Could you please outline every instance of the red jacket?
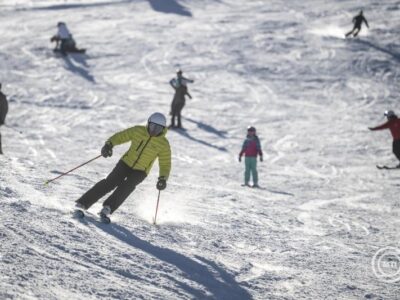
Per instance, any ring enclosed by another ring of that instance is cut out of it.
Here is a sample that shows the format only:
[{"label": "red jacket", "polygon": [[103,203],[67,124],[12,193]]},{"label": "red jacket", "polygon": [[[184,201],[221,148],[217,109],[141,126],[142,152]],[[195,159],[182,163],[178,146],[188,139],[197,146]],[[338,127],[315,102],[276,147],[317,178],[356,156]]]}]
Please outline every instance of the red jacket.
[{"label": "red jacket", "polygon": [[396,118],[394,119],[392,119],[381,125],[373,128],[369,128],[372,130],[375,130],[390,129],[392,135],[394,140],[400,140],[400,119]]}]

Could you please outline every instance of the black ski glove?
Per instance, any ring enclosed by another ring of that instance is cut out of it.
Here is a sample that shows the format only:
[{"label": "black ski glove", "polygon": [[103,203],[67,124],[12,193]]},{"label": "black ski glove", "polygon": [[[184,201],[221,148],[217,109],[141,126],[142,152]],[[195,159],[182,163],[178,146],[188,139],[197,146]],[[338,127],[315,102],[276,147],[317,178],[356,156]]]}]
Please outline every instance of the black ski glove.
[{"label": "black ski glove", "polygon": [[159,191],[160,189],[160,191],[165,189],[167,185],[166,181],[164,177],[160,177],[159,176],[158,181],[156,186]]},{"label": "black ski glove", "polygon": [[264,156],[260,155],[260,162],[263,162],[263,157]]},{"label": "black ski glove", "polygon": [[112,150],[113,146],[110,142],[106,142],[106,144],[102,147],[101,151],[101,155],[106,158],[112,156],[113,152]]},{"label": "black ski glove", "polygon": [[238,159],[240,163],[242,159],[242,156],[240,154]]}]

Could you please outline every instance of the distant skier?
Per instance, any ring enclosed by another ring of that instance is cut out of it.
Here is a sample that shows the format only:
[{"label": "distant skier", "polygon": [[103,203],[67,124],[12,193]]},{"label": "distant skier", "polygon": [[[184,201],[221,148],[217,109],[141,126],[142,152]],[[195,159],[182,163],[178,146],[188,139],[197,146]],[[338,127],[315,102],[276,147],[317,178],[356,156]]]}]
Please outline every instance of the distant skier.
[{"label": "distant skier", "polygon": [[[5,119],[8,112],[8,102],[6,97],[5,94],[2,93],[1,88],[2,86],[0,82],[0,126],[5,124]],[[0,154],[3,154],[2,148],[1,133],[0,134]]]},{"label": "distant skier", "polygon": [[[373,131],[377,130],[390,129],[393,139],[392,150],[397,159],[400,161],[400,120],[397,116],[393,111],[389,110],[384,113],[384,114],[387,118],[387,122],[381,125],[376,127],[370,128],[369,129]],[[400,162],[398,166],[397,164],[397,168],[400,168]]]},{"label": "distant skier", "polygon": [[[174,97],[171,106],[171,111],[170,113],[172,116],[170,128],[182,128],[181,117],[181,112],[185,104],[185,96],[187,95],[191,100],[192,98],[188,91],[187,83],[193,83],[194,81],[187,78],[183,77],[182,70],[179,69],[177,72],[177,77],[170,80],[170,84],[175,91]],[[175,125],[175,118],[177,118],[177,125]]]},{"label": "distant skier", "polygon": [[57,25],[58,31],[56,35],[55,35],[51,38],[51,42],[56,42],[56,46],[54,50],[54,51],[58,51],[62,53],[64,56],[69,52],[77,52],[84,53],[86,49],[80,49],[76,48],[76,43],[66,25],[64,22],[59,22]]},{"label": "distant skier", "polygon": [[243,143],[241,152],[239,154],[239,163],[243,155],[245,155],[245,165],[244,186],[249,186],[250,177],[250,173],[252,175],[253,183],[253,187],[259,187],[258,183],[257,160],[257,156],[260,155],[260,161],[263,161],[263,153],[262,153],[260,140],[256,134],[256,130],[254,126],[249,126],[247,130],[247,136]]},{"label": "distant skier", "polygon": [[162,190],[166,188],[167,182],[171,167],[171,152],[169,143],[166,137],[166,119],[164,115],[160,113],[154,113],[149,118],[146,126],[135,126],[117,133],[110,137],[101,150],[102,157],[108,157],[112,156],[112,147],[129,142],[131,143],[129,150],[125,153],[112,171],[107,177],[96,184],[79,199],[76,202],[76,213],[83,213],[82,210],[88,209],[103,196],[112,191],[114,192],[103,202],[103,208],[99,214],[102,220],[108,223],[110,214],[114,212],[146,177],[150,171],[155,160],[158,158],[159,162],[159,176],[156,186],[158,190]]},{"label": "distant skier", "polygon": [[355,38],[361,30],[362,23],[364,22],[369,29],[369,25],[366,19],[363,14],[363,13],[362,9],[359,14],[353,18],[352,22],[354,23],[354,26],[352,30],[346,34],[346,37],[350,36],[352,33]]}]

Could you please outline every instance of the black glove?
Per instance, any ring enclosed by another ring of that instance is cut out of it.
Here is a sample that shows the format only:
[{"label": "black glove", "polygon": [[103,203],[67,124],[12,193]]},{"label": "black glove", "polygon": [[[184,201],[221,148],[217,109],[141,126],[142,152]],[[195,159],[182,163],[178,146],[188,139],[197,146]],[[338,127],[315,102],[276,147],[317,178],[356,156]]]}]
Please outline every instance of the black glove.
[{"label": "black glove", "polygon": [[160,189],[160,191],[165,189],[167,185],[166,181],[164,177],[160,177],[159,176],[158,181],[156,186],[159,191]]},{"label": "black glove", "polygon": [[113,146],[110,142],[108,142],[102,147],[101,151],[101,155],[106,158],[109,157],[111,157],[113,152],[112,150]]},{"label": "black glove", "polygon": [[241,161],[241,156],[239,154],[239,158],[238,159],[240,163]]},{"label": "black glove", "polygon": [[260,162],[263,162],[263,156],[261,154],[260,158]]}]

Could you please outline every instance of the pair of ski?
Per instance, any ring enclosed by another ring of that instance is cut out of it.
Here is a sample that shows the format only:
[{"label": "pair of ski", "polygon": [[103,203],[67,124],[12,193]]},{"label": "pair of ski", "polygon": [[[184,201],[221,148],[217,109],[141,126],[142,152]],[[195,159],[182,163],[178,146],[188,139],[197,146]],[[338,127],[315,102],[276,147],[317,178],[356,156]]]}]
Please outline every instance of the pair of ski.
[{"label": "pair of ski", "polygon": [[243,184],[240,186],[245,187],[246,187],[258,189],[262,189],[260,186],[256,185]]},{"label": "pair of ski", "polygon": [[[85,217],[85,212],[83,210],[77,209],[73,212],[73,216],[78,219],[84,219]],[[99,214],[99,220],[100,222],[105,224],[109,224],[111,223],[111,219],[107,216],[102,214]]]},{"label": "pair of ski", "polygon": [[400,165],[394,166],[378,165],[376,165],[377,168],[381,170],[383,169],[386,170],[391,170],[400,169]]}]

